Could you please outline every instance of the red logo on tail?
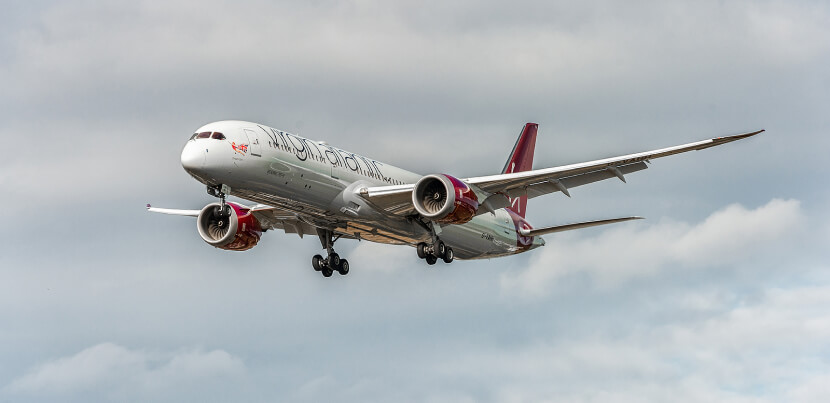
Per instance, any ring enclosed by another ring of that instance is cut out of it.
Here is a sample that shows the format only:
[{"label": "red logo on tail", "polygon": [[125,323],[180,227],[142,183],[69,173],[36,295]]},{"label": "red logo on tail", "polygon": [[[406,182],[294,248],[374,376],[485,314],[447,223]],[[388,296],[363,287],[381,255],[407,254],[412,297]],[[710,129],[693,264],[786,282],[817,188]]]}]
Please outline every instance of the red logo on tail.
[{"label": "red logo on tail", "polygon": [[[534,123],[527,123],[520,134],[505,166],[503,170],[504,174],[528,171],[532,169],[532,166],[538,125]],[[509,199],[510,209],[522,217],[524,217],[527,203],[527,196],[520,196]]]}]

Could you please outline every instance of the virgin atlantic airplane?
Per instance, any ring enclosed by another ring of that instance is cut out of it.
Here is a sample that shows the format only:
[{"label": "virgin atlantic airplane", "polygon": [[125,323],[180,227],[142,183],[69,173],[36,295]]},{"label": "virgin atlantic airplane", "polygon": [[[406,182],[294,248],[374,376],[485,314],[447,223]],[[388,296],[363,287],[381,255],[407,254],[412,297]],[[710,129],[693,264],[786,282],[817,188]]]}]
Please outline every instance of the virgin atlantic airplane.
[{"label": "virgin atlantic airplane", "polygon": [[[625,182],[625,175],[646,169],[649,160],[694,150],[700,150],[753,136],[763,131],[716,138],[667,148],[564,166],[532,170],[538,124],[528,123],[524,126],[500,174],[460,179],[447,174],[416,174],[379,161],[263,125],[241,121],[220,121],[200,127],[186,143],[181,155],[181,163],[186,172],[205,185],[209,194],[220,199],[199,210],[181,210],[146,207],[152,212],[196,217],[197,231],[204,241],[217,248],[236,251],[248,250],[257,244],[263,232],[274,229],[303,236],[309,234],[318,236],[327,257],[313,255],[312,266],[328,278],[335,271],[342,275],[349,273],[349,263],[334,251],[335,241],[344,238],[416,247],[417,255],[431,265],[443,261],[492,258],[522,253],[544,245],[541,235],[642,218],[634,216],[535,228],[525,220],[527,199],[559,191],[569,197],[571,188],[607,179],[617,178]],[[225,201],[229,194],[255,203],[249,206]]]}]

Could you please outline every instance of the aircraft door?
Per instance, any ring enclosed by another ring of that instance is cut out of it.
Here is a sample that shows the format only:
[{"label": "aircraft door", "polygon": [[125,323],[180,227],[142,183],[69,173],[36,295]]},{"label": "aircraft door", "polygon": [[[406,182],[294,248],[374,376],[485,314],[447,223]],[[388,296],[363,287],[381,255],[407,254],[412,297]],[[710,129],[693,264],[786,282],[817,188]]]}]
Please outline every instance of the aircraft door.
[{"label": "aircraft door", "polygon": [[261,157],[261,147],[258,136],[257,132],[253,130],[248,129],[244,129],[244,132],[249,142],[250,154],[255,157]]}]

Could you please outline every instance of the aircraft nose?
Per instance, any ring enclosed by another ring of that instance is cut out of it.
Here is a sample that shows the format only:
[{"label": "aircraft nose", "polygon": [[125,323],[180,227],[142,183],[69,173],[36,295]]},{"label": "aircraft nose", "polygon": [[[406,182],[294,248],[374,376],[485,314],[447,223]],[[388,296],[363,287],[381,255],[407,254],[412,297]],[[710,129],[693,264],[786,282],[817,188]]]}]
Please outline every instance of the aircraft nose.
[{"label": "aircraft nose", "polygon": [[205,152],[203,148],[194,141],[189,141],[184,148],[181,155],[181,161],[183,168],[187,171],[197,171],[203,168],[205,160]]}]

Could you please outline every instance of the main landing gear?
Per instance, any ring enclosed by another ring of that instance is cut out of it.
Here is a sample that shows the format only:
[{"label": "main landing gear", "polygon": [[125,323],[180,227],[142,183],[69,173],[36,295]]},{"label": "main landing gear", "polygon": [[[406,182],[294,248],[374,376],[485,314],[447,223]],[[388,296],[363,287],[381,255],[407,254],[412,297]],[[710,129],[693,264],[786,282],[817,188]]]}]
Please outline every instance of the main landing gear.
[{"label": "main landing gear", "polygon": [[449,265],[454,259],[454,253],[451,247],[446,246],[446,244],[440,240],[437,239],[433,244],[429,245],[424,242],[419,243],[417,246],[417,253],[419,258],[426,260],[427,264],[433,265],[437,262],[439,258]]},{"label": "main landing gear", "polygon": [[322,229],[317,230],[322,245],[327,251],[327,257],[325,258],[318,254],[312,257],[312,265],[315,271],[321,272],[324,277],[331,277],[335,270],[341,275],[346,275],[349,271],[349,262],[345,259],[341,259],[333,248],[335,241],[341,237],[339,235],[335,237],[333,231]]}]

